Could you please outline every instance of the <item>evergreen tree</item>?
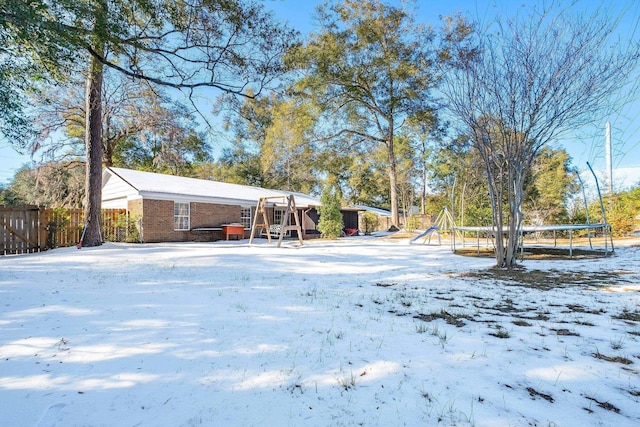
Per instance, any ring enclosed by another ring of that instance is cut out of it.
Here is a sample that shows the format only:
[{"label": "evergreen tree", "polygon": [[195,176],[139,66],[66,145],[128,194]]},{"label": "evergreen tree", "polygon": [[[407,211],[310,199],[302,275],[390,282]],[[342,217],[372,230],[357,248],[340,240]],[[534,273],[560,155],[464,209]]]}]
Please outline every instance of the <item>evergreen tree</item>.
[{"label": "evergreen tree", "polygon": [[341,194],[337,185],[333,182],[329,182],[324,187],[321,198],[321,205],[318,210],[320,215],[318,230],[322,233],[322,237],[330,239],[337,238],[342,234],[343,224],[341,209]]}]

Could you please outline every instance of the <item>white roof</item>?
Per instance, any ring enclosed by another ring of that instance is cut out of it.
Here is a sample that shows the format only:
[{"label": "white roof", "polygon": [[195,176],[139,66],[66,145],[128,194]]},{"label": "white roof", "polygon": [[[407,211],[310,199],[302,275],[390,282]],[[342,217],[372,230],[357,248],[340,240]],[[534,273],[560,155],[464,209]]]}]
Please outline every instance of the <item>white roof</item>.
[{"label": "white roof", "polygon": [[268,202],[272,205],[280,205],[285,203],[284,196],[294,194],[296,207],[320,206],[319,200],[303,194],[236,184],[232,184],[215,181],[191,178],[112,167],[103,170],[103,185],[104,187],[113,176],[122,180],[135,190],[140,197],[147,199],[174,200],[179,199],[225,204],[255,205],[261,197],[274,197],[283,196],[282,200],[275,199]]},{"label": "white roof", "polygon": [[391,216],[391,212],[388,210],[380,208],[362,205],[356,205],[354,206],[357,210],[370,212],[376,214],[376,215],[385,217],[386,216]]}]

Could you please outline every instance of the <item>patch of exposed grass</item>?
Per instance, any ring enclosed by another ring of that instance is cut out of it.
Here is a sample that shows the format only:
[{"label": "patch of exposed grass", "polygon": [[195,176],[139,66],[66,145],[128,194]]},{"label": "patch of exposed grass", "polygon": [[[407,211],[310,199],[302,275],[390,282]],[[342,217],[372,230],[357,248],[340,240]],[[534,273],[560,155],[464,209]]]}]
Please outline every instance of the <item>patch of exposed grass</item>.
[{"label": "patch of exposed grass", "polygon": [[[601,250],[595,250],[575,248],[570,252],[569,248],[535,247],[525,247],[523,254],[519,253],[518,256],[519,260],[524,255],[524,259],[547,260],[591,259],[596,259],[612,255]],[[493,248],[489,247],[479,247],[467,246],[469,247],[457,248],[454,253],[458,255],[472,257],[487,257],[491,258],[495,256],[495,252]]]},{"label": "patch of exposed grass", "polygon": [[[537,270],[530,270],[520,267],[512,269],[500,269],[495,267],[486,270],[462,273],[459,277],[471,279],[491,279],[501,281],[507,286],[519,286],[541,290],[550,290],[570,286],[587,286],[602,287],[610,285],[618,284],[622,281],[628,281],[620,276],[625,272],[609,272],[605,271],[593,272],[584,272],[551,270],[547,271]],[[580,310],[579,306],[575,305],[575,311]]]},{"label": "patch of exposed grass", "polygon": [[550,318],[549,313],[545,313],[539,312],[534,316],[524,316],[520,315],[514,317],[518,317],[520,319],[529,320],[542,321],[546,321],[550,320]]},{"label": "patch of exposed grass", "polygon": [[489,333],[489,335],[502,339],[505,339],[510,338],[510,334],[508,330],[499,325],[497,325],[494,332]]},{"label": "patch of exposed grass", "polygon": [[467,308],[467,306],[462,304],[452,303],[448,305],[450,306],[448,307],[453,308],[459,308],[463,309]]},{"label": "patch of exposed grass", "polygon": [[569,329],[552,329],[554,328],[550,329],[555,332],[556,332],[557,335],[566,336],[580,336],[580,334],[576,332],[568,330]]},{"label": "patch of exposed grass", "polygon": [[592,327],[596,325],[592,323],[587,321],[575,321],[574,323],[577,325],[584,326],[588,326]]},{"label": "patch of exposed grass", "polygon": [[546,400],[551,403],[555,402],[554,401],[553,397],[551,395],[537,391],[531,387],[527,387],[527,389],[526,389],[531,397],[535,399],[535,397],[540,397]]},{"label": "patch of exposed grass", "polygon": [[466,323],[460,319],[473,320],[470,316],[461,314],[452,314],[447,311],[443,309],[438,312],[433,312],[429,314],[419,314],[413,317],[426,322],[430,322],[437,319],[443,319],[446,323],[454,326],[459,327],[465,326]]},{"label": "patch of exposed grass", "polygon": [[388,287],[395,286],[398,284],[396,283],[376,283],[376,286],[381,287]]},{"label": "patch of exposed grass", "polygon": [[625,365],[629,365],[634,363],[630,359],[620,356],[606,356],[598,351],[595,353],[593,353],[593,356],[598,359],[607,361],[611,362],[620,363]]},{"label": "patch of exposed grass", "polygon": [[352,372],[351,371],[350,375],[346,375],[342,377],[336,379],[340,387],[344,389],[346,391],[348,391],[356,386],[358,382],[358,376]]},{"label": "patch of exposed grass", "polygon": [[612,411],[616,413],[620,413],[620,409],[616,407],[612,404],[608,402],[602,402],[594,398],[589,396],[585,396],[585,398],[594,402],[601,408],[607,410]]},{"label": "patch of exposed grass", "polygon": [[588,309],[581,305],[577,304],[567,304],[566,306],[570,311],[575,312],[582,313],[595,314],[597,315],[606,313],[607,312],[603,309],[599,309],[595,310],[591,309]]},{"label": "patch of exposed grass", "polygon": [[634,311],[630,311],[627,309],[623,309],[623,311],[621,314],[612,316],[613,318],[623,320],[635,322],[640,322],[640,311],[636,310]]},{"label": "patch of exposed grass", "polygon": [[529,327],[534,325],[524,320],[515,320],[511,322],[516,326]]},{"label": "patch of exposed grass", "polygon": [[419,323],[415,325],[416,332],[420,334],[426,333],[429,329],[429,328],[426,323]]},{"label": "patch of exposed grass", "polygon": [[521,310],[517,307],[510,303],[505,304],[499,303],[493,307],[493,309],[503,313],[507,313],[520,312]]},{"label": "patch of exposed grass", "polygon": [[624,339],[621,337],[617,339],[612,339],[610,344],[612,349],[615,350],[621,350],[624,346]]}]

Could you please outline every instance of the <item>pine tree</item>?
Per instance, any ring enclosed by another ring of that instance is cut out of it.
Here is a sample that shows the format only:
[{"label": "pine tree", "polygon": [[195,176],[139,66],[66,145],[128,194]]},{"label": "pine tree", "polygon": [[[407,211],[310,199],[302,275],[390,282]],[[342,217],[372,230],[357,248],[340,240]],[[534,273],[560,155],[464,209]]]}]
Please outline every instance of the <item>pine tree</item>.
[{"label": "pine tree", "polygon": [[341,193],[337,186],[333,183],[329,183],[325,185],[321,198],[321,205],[319,208],[320,217],[319,221],[318,228],[321,233],[323,238],[333,239],[338,237],[342,234],[343,224],[341,210]]}]

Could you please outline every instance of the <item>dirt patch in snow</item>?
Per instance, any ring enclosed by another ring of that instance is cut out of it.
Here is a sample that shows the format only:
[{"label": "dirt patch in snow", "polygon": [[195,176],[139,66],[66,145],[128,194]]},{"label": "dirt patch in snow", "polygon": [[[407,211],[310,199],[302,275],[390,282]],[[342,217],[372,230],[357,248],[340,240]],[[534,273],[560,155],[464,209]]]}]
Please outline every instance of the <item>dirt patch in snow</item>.
[{"label": "dirt patch in snow", "polygon": [[519,286],[533,288],[541,290],[548,290],[560,287],[575,286],[592,287],[603,287],[608,286],[622,282],[628,282],[627,276],[634,273],[627,271],[603,271],[595,272],[591,271],[587,272],[578,271],[542,270],[521,268],[507,269],[491,268],[491,269],[479,271],[462,273],[460,277],[468,279],[491,279],[503,282],[508,286]]},{"label": "dirt patch in snow", "polygon": [[[524,252],[518,254],[518,258],[529,260],[553,260],[586,259],[599,258],[613,255],[600,250],[592,250],[575,248],[571,251],[567,248],[539,247],[525,247]],[[483,247],[479,248],[475,247],[465,247],[463,248],[456,248],[455,253],[457,255],[475,257],[494,257],[494,252],[493,248]]]}]

